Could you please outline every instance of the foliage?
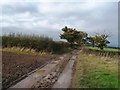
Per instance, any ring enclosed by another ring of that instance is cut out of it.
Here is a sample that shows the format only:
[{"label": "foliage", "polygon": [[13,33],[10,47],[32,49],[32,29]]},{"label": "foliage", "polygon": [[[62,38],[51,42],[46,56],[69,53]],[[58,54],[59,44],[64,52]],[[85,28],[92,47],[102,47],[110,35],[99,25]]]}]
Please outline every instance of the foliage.
[{"label": "foliage", "polygon": [[109,35],[103,34],[100,35],[96,35],[93,39],[95,43],[97,46],[98,47],[102,50],[103,50],[103,48],[107,46],[107,44],[111,43],[107,40],[108,36]]},{"label": "foliage", "polygon": [[61,50],[65,48],[60,44],[59,43],[52,40],[51,38],[42,36],[30,35],[15,34],[13,33],[14,34],[4,35],[2,37],[2,44],[3,48],[6,47],[15,47],[28,48],[33,49],[38,52],[40,51],[43,52],[56,52]]},{"label": "foliage", "polygon": [[94,47],[95,46],[94,37],[87,37],[87,41],[91,43],[92,47]]},{"label": "foliage", "polygon": [[62,31],[65,33],[61,34],[60,35],[61,40],[62,39],[66,39],[68,43],[70,43],[71,46],[75,45],[73,46],[78,45],[83,45],[81,44],[85,43],[85,38],[87,37],[87,33],[82,31],[77,31],[77,30],[72,28],[68,28],[66,25],[63,29],[62,27]]}]

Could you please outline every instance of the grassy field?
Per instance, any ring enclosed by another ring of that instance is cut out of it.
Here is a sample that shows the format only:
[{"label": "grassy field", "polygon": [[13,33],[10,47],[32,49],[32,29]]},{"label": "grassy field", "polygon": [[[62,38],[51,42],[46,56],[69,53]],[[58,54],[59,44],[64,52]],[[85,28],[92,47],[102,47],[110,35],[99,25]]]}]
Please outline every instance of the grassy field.
[{"label": "grassy field", "polygon": [[93,55],[94,54],[88,54],[80,53],[79,58],[76,63],[75,68],[74,76],[73,80],[72,87],[77,88],[117,88],[118,86],[118,60],[115,58],[102,57]]},{"label": "grassy field", "polygon": [[[104,48],[104,51],[113,51],[118,52],[118,49],[112,48],[106,48],[108,47]],[[86,48],[98,50],[101,50],[97,47],[94,47],[94,48],[91,46],[86,46]]]}]

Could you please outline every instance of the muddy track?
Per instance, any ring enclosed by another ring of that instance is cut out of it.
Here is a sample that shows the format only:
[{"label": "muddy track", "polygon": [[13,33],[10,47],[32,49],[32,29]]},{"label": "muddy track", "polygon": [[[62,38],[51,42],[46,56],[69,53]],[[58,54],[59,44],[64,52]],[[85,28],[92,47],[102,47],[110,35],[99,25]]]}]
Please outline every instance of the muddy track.
[{"label": "muddy track", "polygon": [[47,60],[47,62],[42,65],[38,68],[24,75],[12,82],[11,81],[11,85],[10,83],[9,85],[5,87],[7,89],[12,86],[13,86],[17,83],[24,79],[33,73],[47,65],[48,63],[53,62],[51,61],[55,59],[49,59],[51,60]]},{"label": "muddy track", "polygon": [[[15,85],[9,88],[57,88],[55,87],[59,88],[64,87],[64,88],[68,88],[71,82],[72,76],[72,70],[74,62],[75,61],[80,50],[80,49],[76,50],[75,50],[68,54],[64,54],[66,55],[61,56],[55,60],[51,60],[53,61],[47,63],[44,65],[43,65],[39,68],[27,74],[27,78],[26,76],[23,80],[20,81]],[[62,82],[66,84],[61,84]]]},{"label": "muddy track", "polygon": [[58,78],[58,80],[53,84],[52,88],[66,88],[66,89],[72,86],[69,85],[71,85],[73,74],[73,68],[75,61],[77,58],[80,51],[81,50],[77,50],[73,52],[72,56],[69,61],[65,67],[63,71]]}]

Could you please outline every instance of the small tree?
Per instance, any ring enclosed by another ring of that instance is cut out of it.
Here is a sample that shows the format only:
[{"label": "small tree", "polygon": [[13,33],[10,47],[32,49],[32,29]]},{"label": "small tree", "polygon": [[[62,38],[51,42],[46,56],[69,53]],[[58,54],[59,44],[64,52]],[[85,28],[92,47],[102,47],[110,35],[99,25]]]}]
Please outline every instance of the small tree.
[{"label": "small tree", "polygon": [[107,44],[111,43],[106,39],[110,36],[109,35],[103,34],[99,35],[97,35],[92,39],[96,42],[95,43],[98,47],[99,48],[102,50],[103,50],[103,48],[107,46]]},{"label": "small tree", "polygon": [[62,31],[65,33],[61,34],[60,35],[61,40],[62,39],[66,39],[68,43],[69,42],[72,48],[73,45],[80,45],[84,43],[85,42],[83,42],[86,37],[87,37],[87,33],[81,31],[77,31],[77,30],[72,28],[68,28],[66,25],[63,29],[62,27]]}]

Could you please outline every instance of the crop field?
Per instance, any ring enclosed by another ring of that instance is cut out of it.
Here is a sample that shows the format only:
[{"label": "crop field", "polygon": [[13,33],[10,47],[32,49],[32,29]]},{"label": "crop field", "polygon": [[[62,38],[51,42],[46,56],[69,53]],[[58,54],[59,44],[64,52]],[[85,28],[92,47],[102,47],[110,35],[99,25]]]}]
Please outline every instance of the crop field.
[{"label": "crop field", "polygon": [[[105,49],[104,47],[104,51],[109,51],[118,52],[119,50],[118,49],[106,47]],[[91,46],[86,46],[86,48],[97,50],[101,50],[97,47],[94,47],[94,48]]]},{"label": "crop field", "polygon": [[51,60],[51,59],[57,57],[54,55],[44,55],[32,54],[28,53],[30,54],[24,54],[26,53],[23,54],[12,52],[3,51],[2,54],[3,55],[2,58],[2,75],[3,73],[2,77],[3,87],[5,88],[12,84],[12,82],[24,75],[34,70],[47,62]]},{"label": "crop field", "polygon": [[101,56],[97,56],[93,54],[84,54],[83,52],[81,53],[80,53],[79,57],[76,63],[73,81],[72,86],[72,87],[77,88],[118,88],[118,59],[116,58],[105,57]]}]

